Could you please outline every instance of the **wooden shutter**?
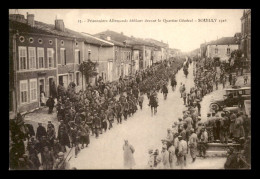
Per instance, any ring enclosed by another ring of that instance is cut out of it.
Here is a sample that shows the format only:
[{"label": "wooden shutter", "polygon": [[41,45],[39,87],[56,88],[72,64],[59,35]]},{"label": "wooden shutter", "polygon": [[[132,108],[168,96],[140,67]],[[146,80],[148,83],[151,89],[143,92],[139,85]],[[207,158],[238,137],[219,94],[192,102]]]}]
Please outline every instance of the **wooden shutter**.
[{"label": "wooden shutter", "polygon": [[78,55],[79,65],[81,62],[80,51],[78,51]]},{"label": "wooden shutter", "polygon": [[66,65],[66,49],[64,49],[64,65]]}]

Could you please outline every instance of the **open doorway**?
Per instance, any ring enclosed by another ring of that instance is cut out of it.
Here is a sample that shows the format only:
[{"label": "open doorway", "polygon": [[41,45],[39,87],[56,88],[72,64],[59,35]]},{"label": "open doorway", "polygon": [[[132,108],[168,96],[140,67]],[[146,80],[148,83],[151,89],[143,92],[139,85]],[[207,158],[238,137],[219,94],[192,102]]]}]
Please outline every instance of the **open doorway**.
[{"label": "open doorway", "polygon": [[54,79],[53,78],[49,78],[49,97],[53,95],[52,92],[52,86]]},{"label": "open doorway", "polygon": [[46,101],[45,98],[46,95],[45,90],[45,80],[43,79],[39,79],[39,83],[40,95],[40,105],[43,106],[44,106]]}]

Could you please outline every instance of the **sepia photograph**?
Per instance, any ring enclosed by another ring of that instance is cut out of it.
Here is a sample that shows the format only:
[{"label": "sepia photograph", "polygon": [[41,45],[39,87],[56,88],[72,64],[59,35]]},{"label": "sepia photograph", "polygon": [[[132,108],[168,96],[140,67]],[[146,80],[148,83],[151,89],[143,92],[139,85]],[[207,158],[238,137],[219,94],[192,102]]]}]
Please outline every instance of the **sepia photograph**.
[{"label": "sepia photograph", "polygon": [[9,9],[9,170],[168,170],[251,170],[251,9],[89,9]]}]

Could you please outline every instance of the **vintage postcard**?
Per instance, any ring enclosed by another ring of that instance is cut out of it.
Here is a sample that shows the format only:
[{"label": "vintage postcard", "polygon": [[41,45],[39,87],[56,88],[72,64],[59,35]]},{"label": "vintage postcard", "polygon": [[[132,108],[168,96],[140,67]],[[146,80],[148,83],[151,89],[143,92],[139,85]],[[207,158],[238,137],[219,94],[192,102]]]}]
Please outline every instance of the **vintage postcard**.
[{"label": "vintage postcard", "polygon": [[167,170],[184,169],[251,169],[251,9],[9,9],[9,158],[9,170],[49,170],[142,169],[151,170],[162,169]]}]

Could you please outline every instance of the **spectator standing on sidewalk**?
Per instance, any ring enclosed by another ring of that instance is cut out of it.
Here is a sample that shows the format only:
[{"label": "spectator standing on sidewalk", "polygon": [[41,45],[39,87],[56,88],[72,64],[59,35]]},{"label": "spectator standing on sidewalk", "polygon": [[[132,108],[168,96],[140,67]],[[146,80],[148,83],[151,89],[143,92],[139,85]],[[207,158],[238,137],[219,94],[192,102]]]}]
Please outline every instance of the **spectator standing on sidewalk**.
[{"label": "spectator standing on sidewalk", "polygon": [[46,136],[47,135],[46,128],[42,126],[42,123],[38,123],[38,127],[36,133],[36,139],[39,141],[41,141],[42,136]]},{"label": "spectator standing on sidewalk", "polygon": [[50,96],[46,103],[46,106],[50,108],[49,109],[48,114],[52,114],[55,102],[53,98]]}]

